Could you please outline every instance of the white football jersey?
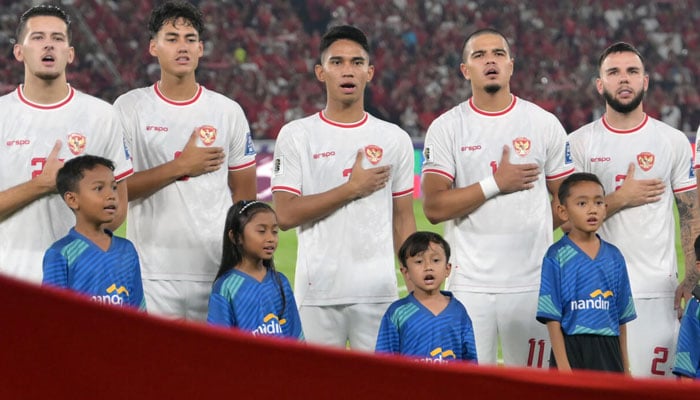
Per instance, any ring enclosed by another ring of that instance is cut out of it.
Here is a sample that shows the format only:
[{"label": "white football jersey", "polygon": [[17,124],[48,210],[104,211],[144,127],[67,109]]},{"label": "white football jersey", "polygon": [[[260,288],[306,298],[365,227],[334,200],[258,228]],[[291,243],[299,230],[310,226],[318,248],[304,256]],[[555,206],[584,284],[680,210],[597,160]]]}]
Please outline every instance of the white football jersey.
[{"label": "white football jersey", "polygon": [[214,146],[223,147],[227,161],[225,166],[213,172],[194,177],[186,177],[166,186],[149,196],[130,202],[127,226],[127,236],[136,246],[140,256],[143,279],[156,279],[200,281],[213,281],[221,260],[222,242],[226,214],[233,201],[227,180],[229,172],[255,166],[255,152],[247,120],[241,107],[231,99],[200,86],[196,96],[187,101],[178,102],[167,99],[159,92],[157,85],[133,90],[119,97],[114,104],[124,124],[126,139],[133,156],[134,170],[138,172],[153,168],[177,158],[195,129],[199,132],[198,145],[203,147]]},{"label": "white football jersey", "polygon": [[628,130],[618,130],[609,126],[603,117],[578,129],[569,136],[572,154],[577,170],[594,173],[601,181],[607,194],[618,189],[625,179],[630,163],[635,163],[635,179],[661,179],[667,186],[660,201],[618,211],[607,219],[599,231],[601,237],[617,246],[622,252],[627,263],[632,290],[635,297],[672,297],[677,285],[677,259],[675,247],[674,193],[696,189],[692,149],[684,133],[646,115],[644,120],[638,127]]},{"label": "white football jersey", "polygon": [[542,173],[532,189],[492,197],[469,215],[445,222],[445,237],[453,249],[453,271],[448,282],[449,289],[489,293],[519,292],[538,290],[542,258],[553,239],[553,233],[550,195],[546,184],[548,180],[556,180],[567,176],[573,172],[565,130],[555,116],[532,103],[514,96],[511,105],[501,112],[491,113],[476,109],[471,98],[438,117],[428,129],[425,140],[423,174],[439,174],[451,180],[455,188],[467,187],[492,175],[501,161],[504,146],[509,146],[510,162],[515,164],[536,163]]},{"label": "white football jersey", "polygon": [[280,130],[275,147],[272,187],[273,191],[285,191],[304,196],[326,192],[347,182],[358,151],[364,151],[363,168],[391,165],[391,178],[386,187],[368,196],[351,202],[319,221],[302,225],[297,228],[298,252],[295,276],[295,293],[298,305],[328,305],[390,302],[397,298],[397,284],[394,265],[393,230],[393,198],[410,195],[413,191],[414,163],[413,147],[409,135],[398,127],[367,114],[359,123],[341,124],[328,120],[320,113],[288,123]]},{"label": "white football jersey", "polygon": [[[0,190],[6,190],[25,182],[40,174],[57,139],[63,142],[58,158],[65,160],[86,154],[98,155],[109,159],[115,163],[114,175],[119,181],[134,173],[124,142],[122,127],[113,109],[108,103],[69,87],[69,95],[57,104],[43,105],[34,103],[23,97],[21,85],[13,92],[0,97],[0,161],[2,165],[0,172]],[[42,262],[45,250],[57,240],[68,234],[69,229],[75,225],[75,216],[57,193],[38,199],[0,222],[0,272],[37,283],[42,281]]]}]

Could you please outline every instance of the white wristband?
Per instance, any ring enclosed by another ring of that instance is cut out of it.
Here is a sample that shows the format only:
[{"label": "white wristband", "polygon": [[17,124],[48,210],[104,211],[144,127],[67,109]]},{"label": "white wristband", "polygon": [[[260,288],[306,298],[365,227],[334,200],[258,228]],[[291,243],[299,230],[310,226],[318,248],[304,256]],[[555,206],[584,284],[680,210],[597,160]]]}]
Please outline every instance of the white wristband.
[{"label": "white wristband", "polygon": [[492,175],[480,181],[479,184],[484,195],[487,200],[495,196],[501,192],[497,184],[493,175]]}]

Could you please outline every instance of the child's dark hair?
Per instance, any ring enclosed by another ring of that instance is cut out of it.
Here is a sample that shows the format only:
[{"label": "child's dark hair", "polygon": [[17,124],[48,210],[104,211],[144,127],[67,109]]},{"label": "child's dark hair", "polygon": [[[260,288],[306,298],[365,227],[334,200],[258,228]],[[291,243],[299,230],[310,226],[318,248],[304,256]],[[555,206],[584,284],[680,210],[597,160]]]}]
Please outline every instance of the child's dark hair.
[{"label": "child's dark hair", "polygon": [[197,32],[200,37],[203,35],[203,16],[200,10],[195,6],[189,2],[176,0],[177,1],[168,1],[160,5],[151,12],[148,27],[151,37],[154,38],[165,23],[175,23],[180,17],[188,22]]},{"label": "child's dark hair", "polygon": [[323,36],[320,43],[319,52],[319,59],[323,58],[323,54],[335,41],[343,39],[349,40],[357,43],[366,51],[369,56],[370,52],[370,47],[366,35],[359,29],[350,25],[343,25],[330,28]]},{"label": "child's dark hair", "polygon": [[566,200],[570,195],[571,187],[575,186],[577,183],[584,182],[592,182],[598,184],[603,190],[603,194],[605,194],[604,188],[602,184],[596,175],[591,173],[581,172],[577,172],[567,177],[561,184],[558,191],[558,197],[560,204],[564,204]]},{"label": "child's dark hair", "polygon": [[115,167],[114,163],[110,160],[99,156],[91,155],[82,155],[66,161],[63,166],[59,170],[56,177],[56,185],[58,193],[62,196],[67,192],[76,192],[78,188],[80,180],[84,178],[84,171],[89,170],[93,170],[97,165],[102,165],[114,171]]},{"label": "child's dark hair", "polygon": [[440,235],[436,233],[427,231],[419,231],[410,235],[403,243],[398,252],[398,256],[401,267],[407,267],[407,259],[427,250],[432,242],[439,245],[444,249],[447,261],[449,262],[451,251],[448,242]]},{"label": "child's dark hair", "polygon": [[700,236],[699,234],[694,243],[694,250],[696,258],[696,261],[700,261]]},{"label": "child's dark hair", "polygon": [[56,17],[64,21],[67,27],[67,35],[68,43],[70,43],[72,35],[71,34],[71,20],[65,10],[55,5],[45,4],[40,4],[29,9],[20,16],[15,34],[16,43],[19,43],[23,40],[24,30],[26,28],[27,22],[30,18],[40,16],[49,16]]},{"label": "child's dark hair", "polygon": [[[243,259],[243,248],[241,243],[242,237],[245,227],[256,214],[263,212],[269,212],[274,213],[272,207],[263,202],[252,200],[254,201],[238,201],[230,207],[227,214],[223,236],[222,259],[215,280],[218,279],[241,263]],[[286,307],[286,297],[283,288],[281,279],[275,268],[274,259],[263,260],[263,264],[275,280],[282,298],[282,309],[279,315],[281,319],[282,314]]]}]

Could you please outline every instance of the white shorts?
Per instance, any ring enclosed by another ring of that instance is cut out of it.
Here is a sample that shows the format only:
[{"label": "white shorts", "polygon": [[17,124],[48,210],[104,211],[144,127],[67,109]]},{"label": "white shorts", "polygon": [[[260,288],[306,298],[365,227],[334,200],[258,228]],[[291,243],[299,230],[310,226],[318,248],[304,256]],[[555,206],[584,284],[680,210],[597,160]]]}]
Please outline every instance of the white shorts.
[{"label": "white shorts", "polygon": [[512,293],[480,293],[460,291],[452,291],[456,298],[465,306],[473,324],[477,351],[478,362],[482,365],[497,364],[498,348],[498,342],[500,338],[504,364],[540,368],[548,368],[551,347],[546,326],[536,320],[539,291]]},{"label": "white shorts", "polygon": [[306,342],[345,348],[349,344],[349,348],[374,352],[381,320],[383,316],[391,303],[364,303],[359,304],[328,306],[299,306],[299,312]]},{"label": "white shorts", "polygon": [[680,325],[676,311],[673,307],[674,299],[670,298],[638,299],[634,298],[634,302],[637,318],[627,324],[628,348],[630,367],[633,377],[662,377],[671,378],[675,376],[670,372],[674,364],[674,359],[677,337]]},{"label": "white shorts", "polygon": [[155,280],[143,279],[143,285],[147,308],[147,313],[173,319],[182,319],[200,321],[206,321],[208,312],[208,303],[212,287],[212,282],[208,282],[173,280]]}]

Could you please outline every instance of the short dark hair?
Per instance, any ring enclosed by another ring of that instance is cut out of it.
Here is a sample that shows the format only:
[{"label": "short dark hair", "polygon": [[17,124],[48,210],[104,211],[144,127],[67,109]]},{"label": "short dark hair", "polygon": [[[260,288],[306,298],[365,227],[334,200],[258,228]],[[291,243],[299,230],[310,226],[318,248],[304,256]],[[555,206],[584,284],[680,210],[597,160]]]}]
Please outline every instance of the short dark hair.
[{"label": "short dark hair", "polygon": [[700,236],[699,234],[694,243],[694,250],[696,258],[696,261],[700,261]]},{"label": "short dark hair", "polygon": [[407,268],[407,259],[427,250],[432,242],[433,243],[440,245],[444,250],[446,257],[446,261],[449,261],[450,255],[451,253],[449,244],[442,236],[436,233],[427,231],[417,231],[408,237],[401,246],[398,252],[398,256],[401,266]]},{"label": "short dark hair", "polygon": [[66,11],[56,5],[46,4],[42,4],[33,7],[24,12],[19,18],[18,25],[16,29],[15,36],[16,43],[21,43],[28,20],[31,18],[39,16],[51,16],[59,18],[66,24],[67,37],[69,44],[72,38],[71,31],[71,20]]},{"label": "short dark hair", "polygon": [[606,48],[602,53],[599,58],[598,63],[598,70],[600,70],[602,64],[607,57],[611,54],[615,53],[619,53],[630,52],[635,54],[639,57],[644,67],[645,60],[641,53],[632,45],[626,42],[619,41],[613,44]]},{"label": "short dark hair", "polygon": [[484,28],[477,30],[473,32],[463,41],[461,49],[462,57],[463,60],[466,60],[464,54],[466,47],[467,43],[473,38],[487,34],[492,34],[500,36],[506,44],[506,49],[510,57],[512,57],[511,48],[510,44],[507,39],[503,33],[493,28],[489,27],[488,28]]},{"label": "short dark hair", "polygon": [[581,182],[592,182],[598,184],[603,189],[603,193],[605,193],[605,189],[599,179],[595,174],[583,172],[577,172],[567,177],[561,184],[558,191],[558,198],[560,203],[563,204],[570,195],[570,191],[572,187]]},{"label": "short dark hair", "polygon": [[204,27],[203,22],[203,16],[201,12],[197,7],[190,3],[185,1],[176,0],[166,2],[153,9],[150,16],[148,27],[151,38],[154,38],[160,30],[165,24],[170,22],[174,24],[180,17],[188,22],[197,32],[200,37],[202,36]]},{"label": "short dark hair", "polygon": [[359,28],[349,25],[341,25],[339,26],[335,26],[329,29],[323,36],[320,43],[319,52],[319,59],[321,63],[323,54],[335,41],[343,39],[350,40],[359,44],[367,53],[369,57],[370,53],[370,48],[368,40],[365,34]]},{"label": "short dark hair", "polygon": [[84,176],[84,171],[89,170],[93,170],[97,165],[102,165],[114,171],[115,167],[114,163],[110,160],[99,156],[91,155],[82,155],[69,160],[64,163],[63,167],[59,169],[56,179],[56,185],[58,193],[62,196],[67,192],[76,192],[80,181]]}]

